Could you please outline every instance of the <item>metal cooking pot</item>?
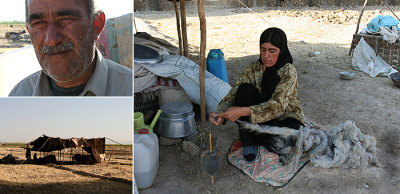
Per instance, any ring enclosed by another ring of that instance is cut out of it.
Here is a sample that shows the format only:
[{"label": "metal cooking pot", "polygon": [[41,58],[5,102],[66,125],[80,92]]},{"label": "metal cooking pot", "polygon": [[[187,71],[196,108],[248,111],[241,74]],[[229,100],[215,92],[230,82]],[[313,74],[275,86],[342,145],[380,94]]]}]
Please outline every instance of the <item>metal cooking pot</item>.
[{"label": "metal cooking pot", "polygon": [[191,104],[180,102],[176,102],[174,103],[168,103],[161,106],[162,113],[159,118],[160,123],[159,124],[158,133],[162,136],[170,138],[178,138],[185,137],[190,135],[196,131],[196,124],[194,118],[195,114],[192,109],[194,108]]}]

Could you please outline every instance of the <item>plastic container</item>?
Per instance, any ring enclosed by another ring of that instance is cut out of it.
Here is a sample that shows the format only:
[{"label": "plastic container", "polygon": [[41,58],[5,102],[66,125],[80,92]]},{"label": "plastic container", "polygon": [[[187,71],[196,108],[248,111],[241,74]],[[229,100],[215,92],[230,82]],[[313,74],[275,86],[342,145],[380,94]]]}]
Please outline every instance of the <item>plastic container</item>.
[{"label": "plastic container", "polygon": [[[145,124],[144,123],[144,117],[143,113],[139,112],[135,112],[134,115],[134,132],[135,134],[139,132],[137,131],[142,128],[144,128]],[[151,132],[150,130],[149,132]]]},{"label": "plastic container", "polygon": [[226,63],[225,61],[223,52],[219,49],[211,49],[207,57],[207,70],[213,74],[217,77],[224,81],[228,83],[228,77],[226,67]]},{"label": "plastic container", "polygon": [[158,111],[150,125],[146,125],[144,122],[144,117],[143,113],[139,112],[135,112],[134,115],[134,133],[137,134],[140,129],[147,129],[148,131],[148,133],[153,133],[153,129],[162,111],[160,110],[158,110]]},{"label": "plastic container", "polygon": [[151,186],[157,174],[159,166],[159,150],[158,139],[155,133],[148,133],[147,129],[141,129],[138,134],[134,134],[134,175],[135,179],[138,189],[143,189],[147,188]]}]

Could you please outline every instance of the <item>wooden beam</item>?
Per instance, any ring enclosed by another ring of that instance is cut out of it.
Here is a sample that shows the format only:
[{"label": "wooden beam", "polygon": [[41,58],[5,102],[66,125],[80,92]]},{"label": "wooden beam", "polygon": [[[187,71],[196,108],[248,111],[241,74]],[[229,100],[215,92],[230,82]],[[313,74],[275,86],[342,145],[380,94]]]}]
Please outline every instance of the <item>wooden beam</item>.
[{"label": "wooden beam", "polygon": [[397,19],[398,20],[400,21],[399,17],[398,17],[388,5],[386,5],[387,7],[391,12]]},{"label": "wooden beam", "polygon": [[363,7],[358,20],[357,25],[357,26],[355,34],[357,34],[359,29],[360,22],[364,11],[368,0],[365,0]]},{"label": "wooden beam", "polygon": [[[360,22],[364,11],[368,0],[365,0],[363,7],[358,20],[356,29],[355,34],[357,34],[359,29]],[[348,55],[351,55],[351,53],[353,49],[352,45],[351,44],[350,49]]]},{"label": "wooden beam", "polygon": [[180,0],[180,4],[181,20],[182,33],[183,39],[183,44],[184,56],[188,58],[189,58],[188,45],[187,35],[186,20],[186,13],[185,4],[185,0]]},{"label": "wooden beam", "polygon": [[182,35],[180,27],[180,23],[179,12],[177,4],[177,1],[175,0],[173,0],[176,16],[177,31],[178,35],[179,45],[179,54],[182,55],[183,55],[182,48],[183,50]]},{"label": "wooden beam", "polygon": [[201,118],[201,124],[205,124],[206,120],[205,101],[205,71],[206,61],[205,57],[206,41],[206,20],[204,10],[204,4],[203,0],[197,0],[198,7],[198,11],[200,22],[201,39],[200,46],[200,73],[199,77],[200,87],[200,98]]}]

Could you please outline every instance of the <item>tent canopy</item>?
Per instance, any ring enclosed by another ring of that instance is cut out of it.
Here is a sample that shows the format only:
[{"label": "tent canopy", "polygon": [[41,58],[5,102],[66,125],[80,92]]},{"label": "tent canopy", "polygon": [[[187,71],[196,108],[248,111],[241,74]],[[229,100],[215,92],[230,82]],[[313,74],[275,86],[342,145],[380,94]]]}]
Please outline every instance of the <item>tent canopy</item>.
[{"label": "tent canopy", "polygon": [[28,149],[32,151],[51,152],[51,151],[60,150],[68,148],[81,148],[83,149],[94,157],[97,163],[101,163],[101,159],[104,157],[105,151],[105,138],[70,138],[66,139],[50,137],[44,135],[27,144],[30,145]]}]

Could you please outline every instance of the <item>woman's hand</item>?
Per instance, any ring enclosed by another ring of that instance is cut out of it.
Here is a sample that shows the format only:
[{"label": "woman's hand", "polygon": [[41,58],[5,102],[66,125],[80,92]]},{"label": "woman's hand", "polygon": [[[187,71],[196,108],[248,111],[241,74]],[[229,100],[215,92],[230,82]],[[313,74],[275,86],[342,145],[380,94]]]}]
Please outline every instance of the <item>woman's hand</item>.
[{"label": "woman's hand", "polygon": [[243,116],[248,116],[251,114],[251,110],[250,107],[239,107],[233,106],[235,107],[231,107],[223,113],[219,115],[221,117],[229,120],[233,122],[234,122],[238,119]]},{"label": "woman's hand", "polygon": [[211,112],[209,116],[209,120],[212,124],[217,126],[222,124],[224,119],[220,117],[218,113],[214,112]]}]

